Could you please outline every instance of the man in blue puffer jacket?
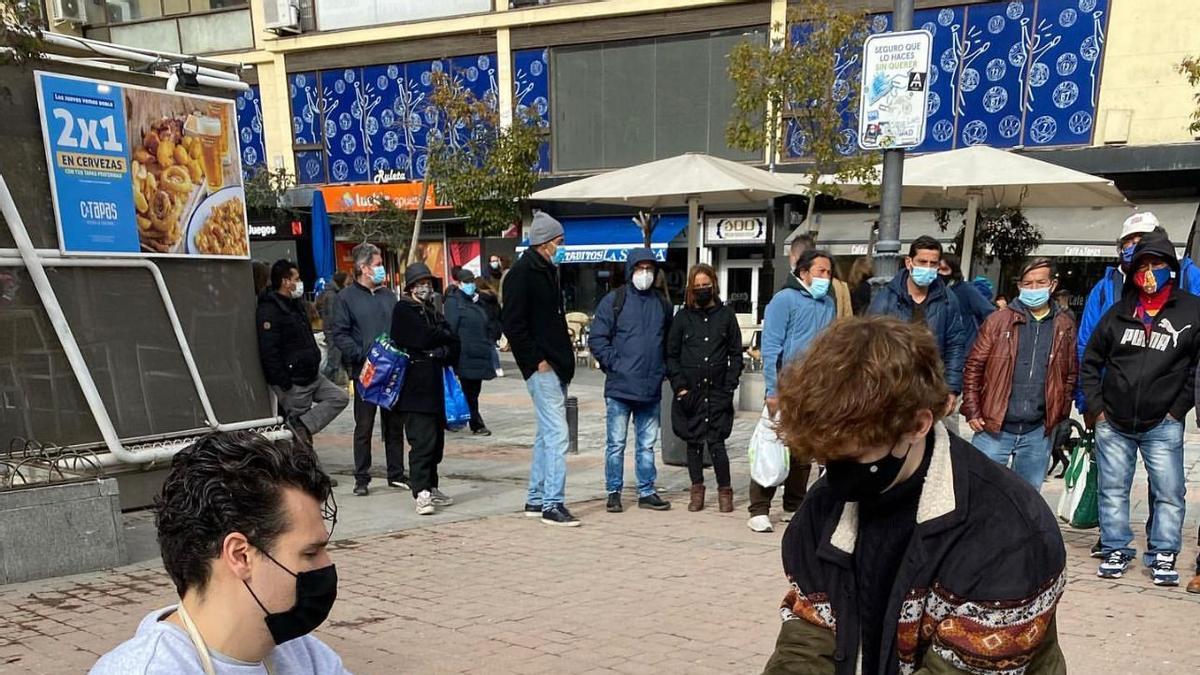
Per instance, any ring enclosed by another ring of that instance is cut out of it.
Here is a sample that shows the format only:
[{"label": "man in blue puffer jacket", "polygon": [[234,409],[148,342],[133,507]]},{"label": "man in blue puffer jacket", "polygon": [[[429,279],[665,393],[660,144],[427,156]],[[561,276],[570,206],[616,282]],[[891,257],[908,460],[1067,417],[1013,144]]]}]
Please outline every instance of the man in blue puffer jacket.
[{"label": "man in blue puffer jacket", "polygon": [[606,491],[608,495],[607,511],[614,513],[622,511],[621,494],[623,483],[624,454],[630,417],[634,420],[636,452],[635,462],[639,508],[667,510],[671,504],[659,498],[655,489],[656,471],[653,446],[660,430],[660,407],[662,383],[666,373],[665,345],[673,310],[668,299],[653,287],[658,265],[651,249],[638,248],[631,251],[626,262],[627,284],[607,294],[598,305],[590,330],[589,348],[606,375],[605,390],[607,417],[606,446]]},{"label": "man in blue puffer jacket", "polygon": [[965,334],[958,300],[937,275],[943,251],[940,242],[930,236],[921,236],[912,243],[905,262],[906,268],[896,275],[890,283],[879,291],[868,309],[868,314],[887,315],[912,323],[924,323],[931,331],[937,343],[944,365],[946,382],[952,395],[949,407],[953,408],[962,389],[962,373],[966,357]]},{"label": "man in blue puffer jacket", "polygon": [[[1165,233],[1156,216],[1149,211],[1131,215],[1124,223],[1120,237],[1117,242],[1118,266],[1105,268],[1103,278],[1090,290],[1079,325],[1077,343],[1077,358],[1082,361],[1089,339],[1105,313],[1120,299],[1125,282],[1127,268],[1134,252],[1143,235],[1156,230]],[[1180,290],[1200,297],[1200,270],[1189,256],[1180,261],[1179,286]],[[1081,387],[1077,387],[1075,394],[1076,407],[1089,423],[1092,419],[1086,405]],[[1146,525],[1147,538],[1153,524],[1155,496],[1148,486],[1148,499],[1151,509]],[[1103,558],[1099,538],[1091,550],[1092,557]],[[1200,570],[1200,557],[1196,564]]]}]

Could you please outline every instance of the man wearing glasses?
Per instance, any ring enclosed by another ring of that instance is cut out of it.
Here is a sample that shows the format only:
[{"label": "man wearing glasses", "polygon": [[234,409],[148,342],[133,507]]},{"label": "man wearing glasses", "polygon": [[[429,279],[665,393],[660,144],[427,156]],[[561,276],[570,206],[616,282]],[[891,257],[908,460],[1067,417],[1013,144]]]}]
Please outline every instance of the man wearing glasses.
[{"label": "man wearing glasses", "polygon": [[1052,262],[1046,258],[1035,258],[1024,264],[1018,284],[1019,298],[987,318],[967,359],[963,375],[962,413],[975,434],[973,445],[995,461],[1012,469],[1036,489],[1040,489],[1047,470],[1050,454],[1050,433],[1069,415],[1077,374],[1073,350],[1076,338],[1075,323],[1050,300],[1056,284]]}]

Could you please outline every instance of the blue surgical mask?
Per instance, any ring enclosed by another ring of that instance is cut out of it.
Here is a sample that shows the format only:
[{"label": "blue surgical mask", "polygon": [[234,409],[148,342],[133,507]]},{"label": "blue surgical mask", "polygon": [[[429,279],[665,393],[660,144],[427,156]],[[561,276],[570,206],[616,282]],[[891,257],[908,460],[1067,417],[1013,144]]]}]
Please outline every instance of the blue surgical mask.
[{"label": "blue surgical mask", "polygon": [[1040,289],[1019,289],[1019,300],[1025,307],[1033,309],[1039,308],[1047,304],[1050,298],[1050,288],[1042,288]]},{"label": "blue surgical mask", "polygon": [[827,293],[831,282],[830,279],[814,277],[807,286],[808,289],[813,298],[819,300],[823,298]]},{"label": "blue surgical mask", "polygon": [[464,293],[468,296],[474,296],[476,293],[476,283],[462,283],[460,287],[463,293]]},{"label": "blue surgical mask", "polygon": [[373,268],[372,279],[373,283],[377,285],[384,283],[386,276],[386,269],[382,266],[374,266]]},{"label": "blue surgical mask", "polygon": [[916,285],[923,288],[929,286],[937,279],[938,275],[937,268],[919,267],[914,266],[911,271],[911,277]]},{"label": "blue surgical mask", "polygon": [[1136,249],[1136,244],[1131,244],[1121,250],[1121,257],[1123,262],[1127,264],[1132,262],[1133,256]]},{"label": "blue surgical mask", "polygon": [[552,264],[556,265],[561,265],[565,261],[566,257],[566,250],[561,246],[557,246],[555,252],[551,259]]}]

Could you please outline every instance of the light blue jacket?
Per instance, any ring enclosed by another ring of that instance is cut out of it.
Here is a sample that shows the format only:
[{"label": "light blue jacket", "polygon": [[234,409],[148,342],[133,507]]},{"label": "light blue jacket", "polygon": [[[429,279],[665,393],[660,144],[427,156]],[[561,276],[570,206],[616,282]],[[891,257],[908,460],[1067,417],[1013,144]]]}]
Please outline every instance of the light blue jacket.
[{"label": "light blue jacket", "polygon": [[828,294],[817,301],[795,276],[789,276],[788,282],[770,301],[765,311],[761,348],[767,397],[775,396],[778,373],[788,363],[805,352],[815,337],[836,318],[836,307],[834,298]]}]

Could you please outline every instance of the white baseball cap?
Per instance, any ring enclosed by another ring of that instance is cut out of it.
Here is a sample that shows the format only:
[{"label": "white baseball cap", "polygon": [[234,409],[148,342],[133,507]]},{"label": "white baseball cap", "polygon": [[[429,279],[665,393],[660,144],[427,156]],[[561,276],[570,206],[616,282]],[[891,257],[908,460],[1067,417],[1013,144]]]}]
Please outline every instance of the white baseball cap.
[{"label": "white baseball cap", "polygon": [[1132,235],[1148,233],[1159,227],[1159,221],[1153,213],[1149,212],[1136,213],[1125,220],[1119,240],[1123,240]]}]

